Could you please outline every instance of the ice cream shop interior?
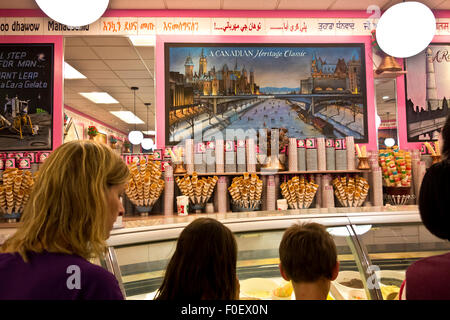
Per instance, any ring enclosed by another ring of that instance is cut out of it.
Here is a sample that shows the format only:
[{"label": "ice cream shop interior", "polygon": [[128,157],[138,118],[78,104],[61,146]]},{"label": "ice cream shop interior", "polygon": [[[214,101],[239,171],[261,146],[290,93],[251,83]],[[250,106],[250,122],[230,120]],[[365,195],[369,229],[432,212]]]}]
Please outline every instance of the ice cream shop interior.
[{"label": "ice cream shop interior", "polygon": [[[448,113],[450,66],[450,0],[405,1],[389,0],[324,0],[308,1],[286,0],[168,0],[146,1],[134,0],[84,1],[60,7],[57,1],[19,0],[0,2],[0,244],[20,228],[25,207],[39,180],[40,168],[59,146],[72,141],[91,140],[108,146],[128,165],[130,176],[121,201],[123,208],[108,239],[108,255],[98,263],[115,275],[126,299],[153,299],[183,228],[200,217],[216,218],[233,232],[238,246],[237,267],[241,299],[294,299],[294,294],[279,272],[278,248],[284,231],[294,223],[315,222],[324,225],[336,244],[341,271],[332,283],[328,299],[398,300],[406,269],[419,259],[449,251],[450,244],[432,234],[422,223],[418,203],[423,178],[429,167],[444,160],[442,132]],[[380,279],[380,286],[369,286],[366,279],[373,273]]]}]

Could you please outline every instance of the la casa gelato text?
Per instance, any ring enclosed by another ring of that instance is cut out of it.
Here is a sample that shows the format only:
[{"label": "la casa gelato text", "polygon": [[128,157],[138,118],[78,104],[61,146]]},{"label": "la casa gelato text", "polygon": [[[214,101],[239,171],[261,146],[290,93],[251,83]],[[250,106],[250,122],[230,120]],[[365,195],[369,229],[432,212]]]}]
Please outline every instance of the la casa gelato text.
[{"label": "la casa gelato text", "polygon": [[307,52],[303,51],[298,51],[290,49],[287,49],[283,51],[278,50],[256,49],[254,50],[244,49],[228,50],[220,49],[215,50],[210,50],[210,57],[243,57],[258,58],[271,57],[276,59],[282,57],[302,57],[307,55]]},{"label": "la casa gelato text", "polygon": [[181,307],[181,315],[198,315],[207,316],[211,318],[216,314],[235,315],[268,315],[268,305],[241,305],[226,304],[224,308],[223,307],[205,306],[197,306],[189,304],[187,305],[189,306]]},{"label": "la casa gelato text", "polygon": [[47,88],[48,85],[46,81],[38,81],[39,76],[39,72],[33,71],[1,71],[2,68],[34,68],[39,66],[37,60],[24,59],[27,57],[27,53],[22,51],[12,52],[0,52],[0,89],[4,89],[43,88]]}]

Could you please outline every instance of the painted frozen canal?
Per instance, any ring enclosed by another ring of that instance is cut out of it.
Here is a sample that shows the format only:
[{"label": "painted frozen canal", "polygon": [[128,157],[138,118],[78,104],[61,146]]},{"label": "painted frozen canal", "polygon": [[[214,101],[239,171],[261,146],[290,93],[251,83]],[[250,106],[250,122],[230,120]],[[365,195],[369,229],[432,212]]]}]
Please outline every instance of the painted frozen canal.
[{"label": "painted frozen canal", "polygon": [[285,100],[277,99],[266,99],[260,104],[250,109],[246,112],[235,119],[226,129],[236,130],[241,129],[245,131],[253,129],[257,130],[259,128],[279,128],[283,127],[288,129],[288,135],[292,137],[299,137],[297,138],[319,136],[322,134],[314,126],[303,122],[298,116],[297,112],[288,105]]},{"label": "painted frozen canal", "polygon": [[176,143],[188,138],[207,140],[222,138],[226,139],[226,131],[255,132],[264,128],[287,128],[289,137],[304,138],[324,137],[331,138],[341,138],[352,134],[359,142],[367,141],[367,104],[365,82],[364,44],[335,44],[331,45],[297,44],[262,45],[258,44],[221,44],[194,43],[190,44],[165,44],[166,86],[166,110],[167,114],[166,141]]}]

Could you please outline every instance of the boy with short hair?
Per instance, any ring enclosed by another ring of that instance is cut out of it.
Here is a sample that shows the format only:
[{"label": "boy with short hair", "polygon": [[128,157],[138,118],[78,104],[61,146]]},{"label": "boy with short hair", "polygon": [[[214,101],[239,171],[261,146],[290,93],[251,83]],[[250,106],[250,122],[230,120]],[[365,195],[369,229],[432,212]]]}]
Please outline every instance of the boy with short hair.
[{"label": "boy with short hair", "polygon": [[282,277],[287,281],[292,281],[295,295],[297,300],[326,300],[330,289],[330,283],[337,278],[339,271],[339,263],[337,260],[337,253],[336,246],[332,237],[326,230],[324,226],[316,223],[308,223],[301,225],[295,224],[287,229],[284,234],[279,246],[280,264],[279,266]]}]

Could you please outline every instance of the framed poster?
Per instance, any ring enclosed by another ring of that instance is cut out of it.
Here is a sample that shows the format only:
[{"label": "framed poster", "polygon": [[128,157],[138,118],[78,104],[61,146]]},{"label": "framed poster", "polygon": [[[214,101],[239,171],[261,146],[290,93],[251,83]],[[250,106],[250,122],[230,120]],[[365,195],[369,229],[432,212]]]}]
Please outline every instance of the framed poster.
[{"label": "framed poster", "polygon": [[190,137],[198,141],[245,139],[247,137],[255,137],[259,129],[287,127],[289,137],[304,138],[328,137],[333,139],[353,135],[357,143],[368,143],[365,55],[364,44],[221,44],[199,43],[165,43],[165,76],[166,144],[176,144]]},{"label": "framed poster", "polygon": [[76,121],[78,120],[74,120],[74,118],[68,117],[67,125],[66,123],[64,126],[64,143],[67,142],[75,140],[83,140],[84,138],[84,124],[81,122]]},{"label": "framed poster", "polygon": [[445,122],[446,118],[449,113],[447,97],[450,98],[450,88],[448,84],[450,80],[450,43],[432,43],[422,52],[405,60],[407,73],[405,78],[406,102],[407,138],[408,142],[420,142],[424,141],[437,140],[439,133]]},{"label": "framed poster", "polygon": [[101,133],[99,132],[94,138],[93,140],[97,142],[101,142],[102,143],[107,144],[107,135],[103,133]]},{"label": "framed poster", "polygon": [[53,138],[53,102],[54,44],[28,43],[26,44],[0,44],[0,102],[0,146],[0,150],[23,150],[27,151],[38,150],[51,150]]}]

